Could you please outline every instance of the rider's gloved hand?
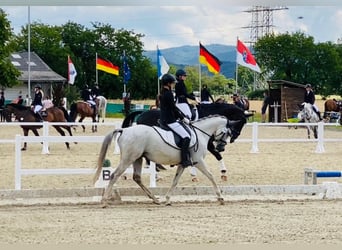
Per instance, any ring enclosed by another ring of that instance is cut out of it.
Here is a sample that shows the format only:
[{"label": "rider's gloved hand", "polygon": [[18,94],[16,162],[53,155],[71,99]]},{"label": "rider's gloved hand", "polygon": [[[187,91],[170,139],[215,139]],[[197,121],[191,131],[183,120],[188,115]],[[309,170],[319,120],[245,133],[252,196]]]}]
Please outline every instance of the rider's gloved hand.
[{"label": "rider's gloved hand", "polygon": [[190,120],[188,118],[184,117],[182,121],[186,124],[190,125],[188,124],[190,124]]}]

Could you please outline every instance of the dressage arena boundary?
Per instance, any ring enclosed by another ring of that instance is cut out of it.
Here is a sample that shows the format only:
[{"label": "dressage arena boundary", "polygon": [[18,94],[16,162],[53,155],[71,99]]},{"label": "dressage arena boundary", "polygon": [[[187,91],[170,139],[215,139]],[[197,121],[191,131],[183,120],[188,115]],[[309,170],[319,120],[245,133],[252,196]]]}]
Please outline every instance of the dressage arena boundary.
[{"label": "dressage arena boundary", "polygon": [[[335,182],[329,182],[316,185],[259,185],[221,186],[220,189],[223,196],[226,201],[247,200],[279,201],[294,200],[338,200],[342,199],[342,185]],[[89,203],[99,203],[104,192],[104,188],[75,188],[73,189],[35,189],[13,190],[0,190],[0,205],[25,205],[29,204],[78,203],[82,204]],[[177,187],[172,195],[174,202],[188,202],[190,201],[215,202],[216,198],[212,186],[198,186],[196,187]],[[114,195],[119,194],[122,201],[141,202],[150,201],[140,188],[128,187],[117,187],[113,192]],[[163,198],[167,192],[169,187],[155,187],[150,189],[153,194]]]},{"label": "dressage arena boundary", "polygon": [[316,185],[317,183],[317,178],[341,178],[342,176],[342,171],[335,170],[325,171],[319,170],[315,170],[311,168],[305,168],[304,171],[304,184],[308,184],[310,179],[311,181],[312,179],[312,184]]},{"label": "dressage arena boundary", "polygon": [[[49,126],[56,125],[94,125],[94,123],[52,123],[44,122],[43,125],[43,136],[38,137],[34,136],[26,136],[17,135],[14,140],[0,139],[0,143],[15,143],[15,190],[21,190],[21,175],[41,174],[44,175],[51,174],[49,175],[57,174],[55,175],[66,174],[93,174],[95,170],[93,168],[85,169],[87,168],[71,169],[62,168],[50,169],[22,169],[21,155],[21,151],[20,147],[22,142],[30,142],[43,143],[43,147],[42,154],[49,154],[48,147],[49,142],[59,142],[63,143],[67,141],[70,142],[94,142],[98,143],[103,141],[104,136],[49,136]],[[258,153],[258,142],[317,142],[316,153],[324,153],[324,142],[341,142],[342,139],[324,139],[324,126],[337,125],[331,124],[326,124],[321,122],[316,124],[310,124],[319,126],[319,138],[311,140],[305,139],[258,139],[258,130],[259,126],[281,126],[285,127],[298,126],[308,126],[307,124],[299,123],[259,123],[255,122],[251,123],[248,123],[247,126],[252,126],[252,139],[237,139],[236,142],[252,142],[252,148],[251,153]],[[155,168],[143,169],[143,173],[150,173],[150,187],[155,187]],[[96,123],[97,126],[108,126],[121,127],[121,122],[116,122],[112,123]],[[24,125],[21,123],[0,123],[0,126],[15,126]],[[42,125],[41,123],[25,123],[28,125]],[[132,173],[132,169],[128,169],[128,173]],[[118,149],[117,145],[114,149]]]},{"label": "dressage arena boundary", "polygon": [[[252,142],[252,146],[251,153],[259,153],[258,143],[261,142],[304,142],[317,142],[315,153],[325,153],[324,142],[342,142],[342,139],[333,138],[335,139],[328,138],[324,138],[324,126],[337,126],[337,124],[331,124],[322,122],[314,123],[310,123],[310,125],[307,123],[262,123],[254,122],[252,123],[247,123],[247,126],[252,126],[252,140],[248,139],[237,139],[236,142]],[[296,128],[299,127],[318,126],[318,139],[283,139],[285,138],[279,139],[262,139],[258,138],[258,130],[259,126],[264,126],[273,127],[278,126],[291,128],[292,127]]]},{"label": "dressage arena boundary", "polygon": [[[98,143],[102,142],[105,136],[42,136],[38,137],[34,136],[26,136],[16,135],[15,140],[15,190],[21,190],[21,177],[25,175],[64,175],[87,174],[95,174],[96,168],[66,168],[32,169],[22,168],[22,155],[21,146],[23,142],[38,143],[44,143],[48,144],[48,142],[77,142]],[[150,175],[150,187],[156,187],[156,170],[155,163],[151,162],[149,168],[143,168],[141,173]],[[104,186],[108,180],[109,173],[104,174],[107,169],[103,167],[101,177],[95,184],[96,187]],[[134,168],[130,167],[124,172],[127,174],[132,174]],[[104,178],[107,176],[107,179]]]}]

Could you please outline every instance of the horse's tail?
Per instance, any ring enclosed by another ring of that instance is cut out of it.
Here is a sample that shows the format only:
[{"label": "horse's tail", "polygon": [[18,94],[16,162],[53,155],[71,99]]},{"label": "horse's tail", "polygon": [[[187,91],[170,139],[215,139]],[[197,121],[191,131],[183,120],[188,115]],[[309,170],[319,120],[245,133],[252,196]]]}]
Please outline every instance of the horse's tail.
[{"label": "horse's tail", "polygon": [[95,176],[94,175],[93,182],[94,184],[98,179],[100,175],[105,157],[109,147],[110,146],[113,139],[115,139],[118,134],[122,132],[122,129],[117,129],[112,132],[108,133],[105,137],[103,141],[98,159]]},{"label": "horse's tail", "polygon": [[77,103],[72,103],[70,107],[70,116],[69,114],[71,122],[75,122],[77,114]]},{"label": "horse's tail", "polygon": [[133,112],[126,116],[123,122],[121,127],[124,128],[130,127],[138,115],[139,115],[145,111],[140,110],[138,111]]}]

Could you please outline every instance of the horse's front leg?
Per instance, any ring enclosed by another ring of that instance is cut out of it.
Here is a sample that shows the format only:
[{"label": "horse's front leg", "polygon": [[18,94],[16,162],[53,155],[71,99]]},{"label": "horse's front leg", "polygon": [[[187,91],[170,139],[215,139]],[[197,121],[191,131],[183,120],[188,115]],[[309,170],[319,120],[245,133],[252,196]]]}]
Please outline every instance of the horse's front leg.
[{"label": "horse's front leg", "polygon": [[133,164],[133,179],[142,189],[148,197],[152,199],[154,203],[159,205],[160,203],[159,201],[151,192],[142,182],[141,180],[142,168],[142,158],[138,158]]},{"label": "horse's front leg", "polygon": [[166,205],[171,205],[170,199],[171,195],[173,192],[178,183],[179,180],[184,171],[184,167],[183,167],[180,165],[178,165],[177,168],[177,170],[171,186],[166,195]]},{"label": "horse's front leg", "polygon": [[[24,136],[28,136],[28,134],[29,130],[24,128],[23,127],[23,132]],[[21,149],[22,151],[26,151],[27,149],[27,143],[25,140],[24,145]]]},{"label": "horse's front leg", "polygon": [[311,127],[307,126],[307,131],[308,139],[310,139],[310,128]]},{"label": "horse's front leg", "polygon": [[196,165],[197,168],[210,180],[213,185],[215,192],[217,196],[217,198],[221,205],[225,204],[224,203],[224,200],[220,190],[216,183],[214,178],[210,171],[208,170],[206,164],[202,158]]},{"label": "horse's front leg", "polygon": [[[83,116],[79,119],[79,123],[83,123],[81,122],[83,121],[85,117]],[[85,126],[82,124],[81,126],[83,130],[84,133],[85,131]]]},{"label": "horse's front leg", "polygon": [[[64,129],[68,132],[70,136],[73,136],[71,129],[71,126],[63,126]],[[77,144],[76,140],[74,143],[75,144]]]},{"label": "horse's front leg", "polygon": [[[208,151],[215,156],[215,158],[219,161],[220,165],[219,166],[221,174],[221,178],[223,181],[227,181],[227,177],[226,174],[227,170],[221,154],[220,153],[215,147],[212,140],[210,139],[207,146]],[[223,149],[224,151],[224,148]]]},{"label": "horse's front leg", "polygon": [[[53,126],[56,130],[61,136],[65,136],[65,132],[62,130],[60,126]],[[71,150],[70,149],[69,142],[65,142],[67,149]]]},{"label": "horse's front leg", "polygon": [[[97,132],[97,125],[92,125],[92,132]],[[97,122],[96,117],[97,116],[93,117],[93,123],[96,123]]]},{"label": "horse's front leg", "polygon": [[223,159],[222,158],[219,162],[220,164],[219,169],[220,167],[221,176],[221,180],[223,181],[227,181],[227,174],[226,176],[227,170]]}]

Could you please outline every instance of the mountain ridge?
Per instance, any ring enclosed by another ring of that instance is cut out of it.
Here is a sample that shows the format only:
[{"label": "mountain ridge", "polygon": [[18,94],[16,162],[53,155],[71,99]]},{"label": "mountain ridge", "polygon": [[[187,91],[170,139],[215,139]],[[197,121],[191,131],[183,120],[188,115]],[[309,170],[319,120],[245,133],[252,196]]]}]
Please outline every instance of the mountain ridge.
[{"label": "mountain ridge", "polygon": [[[161,53],[164,57],[166,61],[169,65],[173,65],[181,67],[188,66],[195,66],[199,64],[199,46],[191,45],[183,45],[183,46],[164,49],[159,49]],[[224,75],[228,78],[234,78],[236,65],[236,46],[228,45],[216,44],[204,45],[207,50],[218,58],[222,62],[221,69],[220,73]],[[143,53],[143,55],[150,59],[155,66],[157,63],[157,50],[148,50]],[[207,68],[203,64],[204,70]]]}]

